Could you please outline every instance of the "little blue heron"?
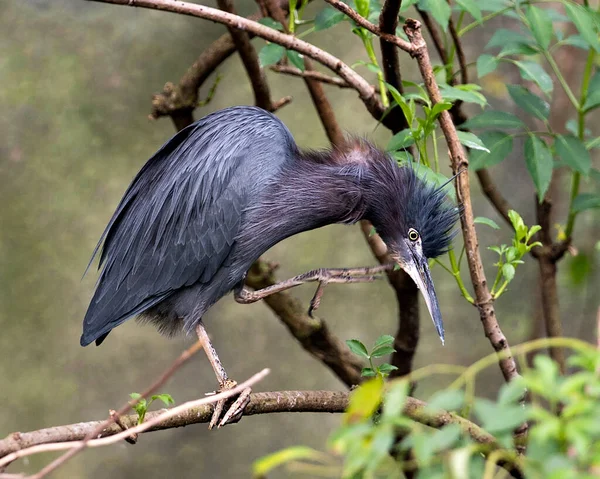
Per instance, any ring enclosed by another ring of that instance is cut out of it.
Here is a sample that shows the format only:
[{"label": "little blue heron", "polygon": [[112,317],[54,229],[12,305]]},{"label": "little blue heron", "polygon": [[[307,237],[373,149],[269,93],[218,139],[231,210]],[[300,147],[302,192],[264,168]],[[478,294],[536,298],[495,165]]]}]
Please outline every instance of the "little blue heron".
[{"label": "little blue heron", "polygon": [[[384,270],[386,266],[351,270],[318,270],[254,293],[243,288],[244,279],[251,265],[267,250],[287,237],[334,223],[352,224],[363,219],[370,221],[387,246],[394,261],[409,274],[421,290],[440,338],[445,339],[442,320],[427,260],[436,257],[450,248],[453,226],[460,211],[447,202],[443,189],[420,179],[411,166],[400,166],[387,154],[363,140],[349,140],[345,146],[323,151],[303,151],[298,148],[290,132],[280,120],[270,113],[255,107],[232,107],[211,114],[180,131],[163,146],[142,168],[128,188],[94,251],[94,257],[101,247],[99,266],[101,273],[92,299],[84,319],[81,345],[100,344],[112,330],[132,316],[154,323],[162,333],[196,330],[223,391],[236,383],[228,379],[201,321],[204,313],[223,296],[233,290],[237,301],[247,303],[309,280],[325,282],[353,282],[373,279],[373,275]],[[218,404],[210,426],[221,425],[239,415],[248,399],[247,394],[218,422],[224,404]],[[320,296],[318,289],[310,309],[317,307]]]}]

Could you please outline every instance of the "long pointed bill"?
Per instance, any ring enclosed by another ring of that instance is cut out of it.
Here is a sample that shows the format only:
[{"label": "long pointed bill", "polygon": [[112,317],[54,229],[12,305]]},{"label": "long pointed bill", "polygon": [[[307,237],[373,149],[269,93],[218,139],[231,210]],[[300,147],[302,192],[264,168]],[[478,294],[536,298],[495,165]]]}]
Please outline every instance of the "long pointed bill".
[{"label": "long pointed bill", "polygon": [[400,265],[411,277],[421,291],[432,319],[443,345],[444,343],[444,328],[439,305],[430,273],[427,260],[425,257],[413,254],[413,261]]}]

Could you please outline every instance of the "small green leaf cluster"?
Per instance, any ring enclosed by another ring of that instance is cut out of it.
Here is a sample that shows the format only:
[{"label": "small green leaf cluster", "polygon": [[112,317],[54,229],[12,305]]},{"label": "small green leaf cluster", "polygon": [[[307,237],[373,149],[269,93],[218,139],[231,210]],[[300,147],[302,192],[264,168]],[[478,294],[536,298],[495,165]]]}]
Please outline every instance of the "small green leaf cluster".
[{"label": "small green leaf cluster", "polygon": [[389,335],[383,335],[376,340],[370,353],[364,344],[360,341],[356,339],[347,340],[346,342],[351,351],[358,356],[369,361],[370,367],[363,368],[361,373],[363,377],[371,377],[378,376],[382,378],[387,377],[390,373],[399,368],[387,363],[383,363],[378,366],[374,365],[373,360],[385,356],[392,354],[396,351],[393,347],[394,337]]},{"label": "small green leaf cluster", "polygon": [[132,409],[134,409],[138,415],[138,425],[143,423],[147,412],[151,404],[156,400],[162,401],[165,406],[169,406],[175,403],[171,395],[166,393],[154,395],[148,400],[144,398],[138,393],[131,393],[130,396],[132,398],[131,405]]},{"label": "small green leaf cluster", "polygon": [[535,225],[530,228],[526,226],[521,216],[515,210],[509,210],[508,214],[514,230],[514,235],[511,246],[504,244],[497,246],[490,246],[488,249],[495,252],[500,256],[498,262],[494,264],[498,269],[495,281],[492,287],[491,293],[494,298],[498,298],[505,290],[508,285],[513,279],[515,275],[515,271],[518,264],[523,264],[522,258],[536,246],[543,246],[539,241],[531,242],[533,236],[542,229],[539,225]]}]

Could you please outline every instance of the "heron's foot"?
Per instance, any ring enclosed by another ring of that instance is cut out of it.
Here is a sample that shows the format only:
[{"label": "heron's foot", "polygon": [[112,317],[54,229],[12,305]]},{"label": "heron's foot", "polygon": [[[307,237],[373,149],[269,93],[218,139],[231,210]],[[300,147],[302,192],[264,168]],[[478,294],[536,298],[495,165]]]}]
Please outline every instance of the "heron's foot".
[{"label": "heron's foot", "polygon": [[[209,425],[209,429],[213,429],[215,427],[220,428],[227,424],[232,424],[238,422],[241,418],[246,407],[250,401],[251,388],[245,388],[238,396],[222,399],[217,402]],[[228,378],[221,386],[218,392],[222,392],[233,389],[237,386],[237,382]],[[228,404],[229,406],[224,414],[225,408]]]}]

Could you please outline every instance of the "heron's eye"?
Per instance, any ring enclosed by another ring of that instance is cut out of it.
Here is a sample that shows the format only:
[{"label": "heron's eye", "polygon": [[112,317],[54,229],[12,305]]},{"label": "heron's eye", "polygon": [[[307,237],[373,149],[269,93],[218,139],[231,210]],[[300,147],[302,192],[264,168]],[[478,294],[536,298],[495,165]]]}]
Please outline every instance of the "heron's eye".
[{"label": "heron's eye", "polygon": [[418,240],[419,238],[419,234],[414,228],[410,228],[408,232],[408,238],[412,241],[414,242]]}]

